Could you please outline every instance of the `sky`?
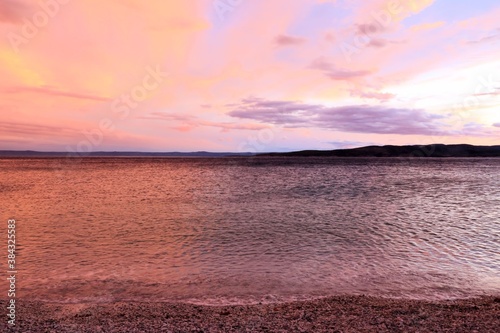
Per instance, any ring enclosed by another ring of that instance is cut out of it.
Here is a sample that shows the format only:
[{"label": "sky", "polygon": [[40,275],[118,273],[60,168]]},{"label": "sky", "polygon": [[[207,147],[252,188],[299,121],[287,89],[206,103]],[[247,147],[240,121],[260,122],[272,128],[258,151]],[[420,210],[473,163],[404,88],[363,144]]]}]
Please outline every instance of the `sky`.
[{"label": "sky", "polygon": [[496,0],[457,1],[446,0],[125,0],[0,0],[0,150],[68,151],[83,154],[92,151],[179,151],[254,152],[349,148],[370,145],[452,143],[487,145],[500,144],[500,2]]}]

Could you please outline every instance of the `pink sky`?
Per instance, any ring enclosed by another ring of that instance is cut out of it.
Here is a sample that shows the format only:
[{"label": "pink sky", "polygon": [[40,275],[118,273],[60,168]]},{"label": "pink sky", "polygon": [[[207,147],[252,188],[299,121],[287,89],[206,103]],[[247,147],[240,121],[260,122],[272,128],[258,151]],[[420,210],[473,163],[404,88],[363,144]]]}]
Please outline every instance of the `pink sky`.
[{"label": "pink sky", "polygon": [[397,0],[106,0],[1,0],[0,5],[0,141],[0,149],[59,151],[253,151],[283,151],[305,149],[331,149],[377,144],[464,143],[491,145],[500,143],[500,113],[498,109],[500,92],[500,3],[496,0],[463,1]]}]

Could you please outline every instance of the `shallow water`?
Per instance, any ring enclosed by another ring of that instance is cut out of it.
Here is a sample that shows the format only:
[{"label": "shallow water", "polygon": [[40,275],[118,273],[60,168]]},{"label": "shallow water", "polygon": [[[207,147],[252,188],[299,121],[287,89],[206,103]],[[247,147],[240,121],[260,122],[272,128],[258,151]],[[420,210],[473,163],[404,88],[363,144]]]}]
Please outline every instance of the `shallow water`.
[{"label": "shallow water", "polygon": [[[345,294],[365,294],[378,296],[433,299],[463,297],[500,293],[500,159],[323,159],[285,158],[214,159],[90,158],[81,160],[49,159],[0,160],[0,217],[6,222],[11,216],[17,219],[18,263],[17,297],[62,302],[100,302],[134,300],[171,300],[213,304],[269,302]],[[0,285],[2,295],[6,295],[7,283]]]}]

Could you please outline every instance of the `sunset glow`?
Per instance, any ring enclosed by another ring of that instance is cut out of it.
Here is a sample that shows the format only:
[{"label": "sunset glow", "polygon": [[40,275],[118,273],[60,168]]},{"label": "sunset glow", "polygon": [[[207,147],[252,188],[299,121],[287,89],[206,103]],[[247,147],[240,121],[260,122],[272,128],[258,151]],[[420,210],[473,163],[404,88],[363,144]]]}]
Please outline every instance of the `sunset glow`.
[{"label": "sunset glow", "polygon": [[285,151],[305,149],[332,149],[378,144],[468,143],[482,145],[498,144],[500,137],[500,113],[498,109],[500,92],[500,5],[498,0],[461,1],[443,0],[369,0],[147,0],[1,0],[0,6],[0,150],[80,151]]}]

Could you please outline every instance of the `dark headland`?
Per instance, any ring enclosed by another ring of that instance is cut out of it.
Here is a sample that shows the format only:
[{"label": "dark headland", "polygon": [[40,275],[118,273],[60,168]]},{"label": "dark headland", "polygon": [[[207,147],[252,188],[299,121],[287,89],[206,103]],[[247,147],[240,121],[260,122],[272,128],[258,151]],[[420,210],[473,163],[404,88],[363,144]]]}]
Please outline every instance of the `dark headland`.
[{"label": "dark headland", "polygon": [[500,145],[494,146],[479,146],[463,144],[450,145],[440,144],[432,144],[430,145],[416,145],[396,146],[392,145],[378,146],[370,146],[351,149],[327,150],[307,150],[282,153],[272,153],[260,154],[260,156],[319,157],[500,157]]}]

